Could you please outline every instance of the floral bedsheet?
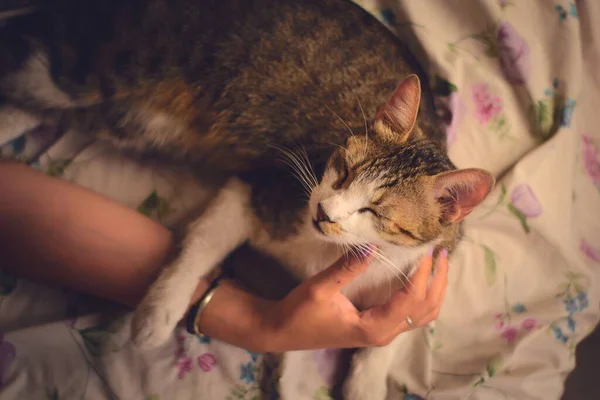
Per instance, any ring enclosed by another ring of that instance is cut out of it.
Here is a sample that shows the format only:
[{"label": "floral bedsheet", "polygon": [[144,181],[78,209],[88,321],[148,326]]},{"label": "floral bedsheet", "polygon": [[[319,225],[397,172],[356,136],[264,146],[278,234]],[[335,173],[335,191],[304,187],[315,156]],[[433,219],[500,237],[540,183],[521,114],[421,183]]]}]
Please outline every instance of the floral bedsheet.
[{"label": "floral bedsheet", "polygon": [[[417,53],[429,62],[433,86],[442,117],[448,121],[447,134],[451,157],[459,167],[482,167],[494,172],[500,181],[485,205],[467,219],[466,236],[451,263],[447,298],[436,326],[404,334],[389,381],[389,399],[559,399],[565,377],[574,366],[574,347],[595,327],[600,317],[600,116],[597,110],[600,99],[600,3],[592,1],[431,0],[426,2],[361,0],[357,1],[402,37],[409,39]],[[263,357],[207,338],[201,339],[177,331],[167,345],[148,353],[140,353],[129,341],[128,316],[108,319],[93,313],[93,305],[81,296],[0,273],[0,350],[0,399],[255,399],[260,397],[259,377],[264,367]],[[47,173],[89,187],[170,226],[211,195],[184,172],[137,164],[100,143],[88,143],[75,134],[56,135],[52,129],[37,129],[17,137],[0,137],[0,157],[19,159]],[[335,350],[315,351],[302,368],[306,381],[295,389],[298,399],[329,399]]]}]

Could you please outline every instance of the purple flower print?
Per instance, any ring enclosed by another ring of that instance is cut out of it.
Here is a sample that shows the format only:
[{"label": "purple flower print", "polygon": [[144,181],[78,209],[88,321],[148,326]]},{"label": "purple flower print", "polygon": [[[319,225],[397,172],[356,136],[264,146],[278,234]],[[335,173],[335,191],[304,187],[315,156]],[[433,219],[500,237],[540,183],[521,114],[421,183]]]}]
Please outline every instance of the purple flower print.
[{"label": "purple flower print", "polygon": [[13,344],[3,341],[3,334],[0,334],[0,388],[5,384],[5,380],[6,374],[11,365],[14,361],[16,357],[16,350]]},{"label": "purple flower print", "polygon": [[447,128],[446,132],[447,136],[447,142],[448,146],[452,145],[455,141],[458,133],[458,129],[467,112],[467,108],[465,104],[462,100],[460,94],[457,92],[452,92],[451,96],[450,94],[449,104],[452,114],[452,118],[450,123]]},{"label": "purple flower print", "polygon": [[521,322],[521,329],[526,330],[524,331],[529,331],[533,329],[537,326],[537,321],[536,319],[532,317],[529,317],[527,318]]},{"label": "purple flower print", "polygon": [[503,74],[509,83],[516,85],[522,85],[529,79],[530,69],[530,51],[527,42],[520,36],[509,22],[505,21],[500,26],[497,32],[497,38],[499,46],[499,54],[500,64]]},{"label": "purple flower print", "polygon": [[178,379],[182,380],[187,373],[192,371],[193,365],[192,359],[188,356],[186,355],[182,355],[184,356],[179,357],[176,363],[176,366],[178,370],[178,374],[177,375]]},{"label": "purple flower print", "polygon": [[596,249],[595,249],[584,239],[582,239],[580,243],[580,250],[589,258],[597,262],[600,262],[600,251]]},{"label": "purple flower print", "polygon": [[328,386],[331,387],[335,384],[335,379],[339,361],[339,357],[341,354],[341,349],[323,349],[314,351],[313,355],[317,365],[317,369],[321,377]]},{"label": "purple flower print", "polygon": [[480,124],[486,125],[496,116],[502,111],[502,99],[498,96],[492,95],[489,90],[489,85],[483,83],[473,85],[472,90],[472,95],[475,106],[475,114]]},{"label": "purple flower print", "polygon": [[582,291],[581,292],[577,292],[576,297],[578,305],[578,311],[582,311],[588,307],[589,305],[589,301],[587,293]]},{"label": "purple flower print", "polygon": [[590,137],[586,135],[582,135],[583,143],[582,159],[585,172],[592,181],[595,186],[600,186],[600,155],[598,150],[591,141]]},{"label": "purple flower print", "polygon": [[508,343],[512,343],[513,342],[517,339],[518,335],[518,330],[514,327],[510,327],[506,329],[505,329],[503,333],[501,335],[502,338],[506,339]]},{"label": "purple flower print", "polygon": [[570,314],[572,314],[578,311],[578,307],[576,299],[572,297],[568,296],[563,299],[563,303],[565,307],[565,310]]},{"label": "purple flower print", "polygon": [[30,138],[35,141],[37,145],[40,149],[44,149],[55,142],[59,134],[59,130],[55,127],[51,127],[43,125],[40,125],[32,129],[29,133]]},{"label": "purple flower print", "polygon": [[542,212],[542,207],[530,186],[526,184],[521,184],[513,189],[511,196],[511,204],[520,212],[527,218],[534,218],[539,216]]},{"label": "purple flower print", "polygon": [[211,371],[212,369],[216,364],[216,357],[211,353],[205,353],[201,355],[200,355],[197,360],[198,361],[198,365],[202,371],[207,372]]}]

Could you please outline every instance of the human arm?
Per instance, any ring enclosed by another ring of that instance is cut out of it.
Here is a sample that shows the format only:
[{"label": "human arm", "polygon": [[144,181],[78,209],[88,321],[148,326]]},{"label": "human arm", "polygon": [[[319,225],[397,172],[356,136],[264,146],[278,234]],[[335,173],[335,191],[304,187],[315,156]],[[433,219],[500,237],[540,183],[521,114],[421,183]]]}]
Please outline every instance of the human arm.
[{"label": "human arm", "polygon": [[[173,237],[166,228],[144,216],[103,196],[64,181],[49,177],[20,164],[0,162],[0,263],[0,267],[16,275],[73,289],[134,307],[140,302],[173,250]],[[421,325],[413,316],[427,312],[434,316],[441,303],[447,268],[442,264],[435,279],[442,283],[426,291],[426,278],[421,286],[414,279],[411,293],[398,292],[386,306],[359,313],[331,282],[349,282],[367,267],[365,263],[357,262],[343,267],[339,263],[300,285],[282,300],[274,301],[251,295],[230,281],[224,281],[215,292],[213,299],[200,317],[199,323],[203,332],[217,339],[256,351],[279,351],[309,348],[338,347],[354,347],[383,344],[407,328],[404,319],[407,314]],[[204,279],[199,281],[192,303],[210,284]],[[418,270],[429,276],[430,267]]]}]

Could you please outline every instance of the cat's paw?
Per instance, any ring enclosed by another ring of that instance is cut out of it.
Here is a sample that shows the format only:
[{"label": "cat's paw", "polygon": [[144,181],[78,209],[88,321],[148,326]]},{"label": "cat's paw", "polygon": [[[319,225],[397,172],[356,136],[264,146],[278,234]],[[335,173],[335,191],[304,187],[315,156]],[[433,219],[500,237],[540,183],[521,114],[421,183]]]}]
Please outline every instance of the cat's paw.
[{"label": "cat's paw", "polygon": [[183,313],[165,304],[158,304],[152,301],[143,301],[135,312],[132,321],[132,340],[136,346],[143,348],[150,348],[157,347],[167,342],[173,333]]}]

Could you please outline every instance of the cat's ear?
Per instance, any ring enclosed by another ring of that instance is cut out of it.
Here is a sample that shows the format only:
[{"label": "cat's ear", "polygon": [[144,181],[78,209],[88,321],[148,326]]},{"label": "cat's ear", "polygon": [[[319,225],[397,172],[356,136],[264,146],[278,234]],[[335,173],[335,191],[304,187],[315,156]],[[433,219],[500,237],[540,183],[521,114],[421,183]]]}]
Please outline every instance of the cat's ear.
[{"label": "cat's ear", "polygon": [[464,219],[477,206],[486,198],[493,188],[495,183],[494,177],[487,171],[480,169],[471,168],[446,172],[437,175],[434,179],[433,191],[435,200],[440,204],[441,208],[440,222],[444,224],[449,223],[458,222]]},{"label": "cat's ear", "polygon": [[415,124],[419,108],[421,93],[421,85],[418,76],[413,74],[407,77],[399,84],[386,103],[379,110],[376,117],[376,122],[381,122],[393,132],[389,133],[403,136],[411,132]]}]

